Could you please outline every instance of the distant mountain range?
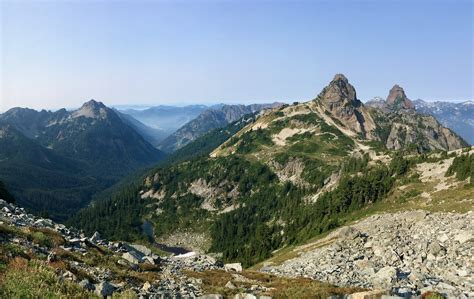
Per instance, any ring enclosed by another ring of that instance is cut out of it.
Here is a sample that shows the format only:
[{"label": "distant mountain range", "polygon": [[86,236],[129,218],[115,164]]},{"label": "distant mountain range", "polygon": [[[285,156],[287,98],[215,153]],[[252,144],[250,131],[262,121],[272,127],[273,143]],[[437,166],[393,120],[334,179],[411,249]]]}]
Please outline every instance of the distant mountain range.
[{"label": "distant mountain range", "polygon": [[215,129],[222,128],[231,123],[241,118],[245,115],[252,114],[267,108],[271,108],[281,106],[283,103],[274,103],[270,104],[235,105],[221,105],[215,106],[202,112],[198,116],[181,127],[175,132],[159,143],[158,147],[165,152],[172,152],[179,149],[207,133]]},{"label": "distant mountain range", "polygon": [[467,101],[459,103],[438,101],[434,102],[429,102],[419,99],[413,102],[417,111],[431,115],[435,117],[445,126],[453,130],[461,136],[472,145],[474,144],[474,101]]},{"label": "distant mountain range", "polygon": [[156,130],[155,135],[156,142],[162,140],[174,132],[179,128],[195,118],[202,112],[210,108],[210,107],[203,105],[190,105],[181,107],[160,105],[144,109],[122,109],[119,106],[117,110],[124,114],[132,116],[135,119],[139,121],[148,127]]},{"label": "distant mountain range", "polygon": [[125,121],[113,110],[98,102],[91,100],[78,109],[73,111],[63,109],[53,112],[44,110],[40,111],[23,108],[14,108],[0,115],[0,177],[14,194],[20,204],[35,211],[50,211],[53,218],[62,218],[87,204],[93,194],[116,182],[121,178],[140,168],[152,165],[164,157],[163,153],[154,147],[132,128],[129,121]]}]

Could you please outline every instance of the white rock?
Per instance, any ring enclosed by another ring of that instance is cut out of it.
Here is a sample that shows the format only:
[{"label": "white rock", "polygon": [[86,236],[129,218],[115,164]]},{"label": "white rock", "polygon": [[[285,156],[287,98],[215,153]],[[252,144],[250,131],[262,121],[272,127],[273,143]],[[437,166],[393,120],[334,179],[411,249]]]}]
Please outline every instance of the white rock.
[{"label": "white rock", "polygon": [[443,234],[439,236],[438,235],[437,240],[440,241],[442,243],[447,242],[445,241],[449,240],[449,236],[448,238],[447,234]]},{"label": "white rock", "polygon": [[141,259],[130,252],[125,252],[127,253],[123,253],[122,258],[126,260],[131,263],[136,264],[140,263]]},{"label": "white rock", "polygon": [[230,289],[234,289],[237,287],[230,281],[228,281],[225,286],[225,287]]},{"label": "white rock", "polygon": [[462,244],[473,240],[473,234],[470,232],[464,231],[456,235],[454,239]]},{"label": "white rock", "polygon": [[225,264],[224,267],[225,271],[229,271],[242,272],[242,267],[241,263],[228,263],[230,264]]}]

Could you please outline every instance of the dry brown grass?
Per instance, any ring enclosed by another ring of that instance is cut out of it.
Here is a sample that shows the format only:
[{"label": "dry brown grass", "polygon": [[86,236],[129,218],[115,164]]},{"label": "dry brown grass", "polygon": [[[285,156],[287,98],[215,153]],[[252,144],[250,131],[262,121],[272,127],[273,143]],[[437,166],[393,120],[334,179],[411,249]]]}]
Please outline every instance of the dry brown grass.
[{"label": "dry brown grass", "polygon": [[161,268],[159,265],[155,265],[147,263],[138,264],[141,271],[158,272],[162,269]]},{"label": "dry brown grass", "polygon": [[40,245],[50,247],[56,247],[65,244],[65,240],[61,234],[53,230],[45,228],[38,228],[30,227],[28,228],[27,237],[28,239]]},{"label": "dry brown grass", "polygon": [[[331,295],[340,295],[349,294],[365,290],[360,288],[340,288],[335,286],[305,278],[284,278],[260,272],[252,271],[244,271],[238,274],[249,282],[241,282],[233,278],[232,273],[219,270],[211,270],[202,272],[185,271],[188,276],[201,279],[203,288],[206,292],[213,293],[218,293],[226,296],[230,296],[243,291],[243,288],[249,288],[253,283],[267,288],[267,292],[263,292],[259,295],[268,295],[277,298],[326,298]],[[234,291],[225,287],[229,280],[237,287]]]}]

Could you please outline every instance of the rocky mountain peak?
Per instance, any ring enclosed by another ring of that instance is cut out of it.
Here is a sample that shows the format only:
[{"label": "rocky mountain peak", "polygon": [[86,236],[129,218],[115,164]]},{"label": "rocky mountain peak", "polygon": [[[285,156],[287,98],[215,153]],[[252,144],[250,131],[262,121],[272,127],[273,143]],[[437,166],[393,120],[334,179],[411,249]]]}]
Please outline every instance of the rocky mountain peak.
[{"label": "rocky mountain peak", "polygon": [[330,111],[336,106],[341,106],[341,104],[345,106],[348,104],[355,104],[359,105],[360,102],[357,100],[355,88],[351,85],[346,77],[342,74],[336,74],[331,82],[322,91],[318,96],[318,98]]},{"label": "rocky mountain peak", "polygon": [[395,108],[412,110],[414,109],[414,105],[412,102],[406,95],[403,88],[396,84],[395,84],[391,89],[388,96],[386,100],[387,105],[388,105]]},{"label": "rocky mountain peak", "polygon": [[356,90],[349,82],[347,78],[342,74],[336,74],[333,79],[321,92],[314,101],[323,110],[319,111],[326,114],[329,113],[333,119],[336,119],[352,132],[367,137],[369,132],[376,126],[370,116],[366,113],[365,108],[361,101],[357,99]]},{"label": "rocky mountain peak", "polygon": [[332,81],[337,81],[341,80],[345,82],[346,83],[348,83],[348,79],[347,78],[344,74],[339,73],[335,75]]},{"label": "rocky mountain peak", "polygon": [[74,118],[82,116],[88,118],[105,118],[107,117],[108,109],[102,102],[95,101],[94,99],[89,100],[91,101],[86,102],[82,105],[80,109],[77,110],[72,113],[72,117]]},{"label": "rocky mountain peak", "polygon": [[84,103],[82,107],[88,107],[96,109],[105,108],[107,107],[101,102],[97,101],[93,99],[92,99],[87,102]]}]

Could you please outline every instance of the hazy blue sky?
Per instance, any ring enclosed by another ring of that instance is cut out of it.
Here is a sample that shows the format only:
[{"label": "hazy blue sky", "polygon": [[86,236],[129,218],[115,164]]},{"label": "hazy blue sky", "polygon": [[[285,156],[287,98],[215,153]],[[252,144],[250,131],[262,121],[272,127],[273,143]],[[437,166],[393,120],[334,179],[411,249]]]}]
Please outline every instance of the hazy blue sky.
[{"label": "hazy blue sky", "polygon": [[308,100],[317,95],[337,72],[344,73],[356,88],[359,99],[366,100],[376,96],[386,96],[393,83],[401,84],[411,99],[421,98],[429,100],[464,100],[473,98],[473,1],[191,1],[165,1],[161,2],[61,1],[42,2],[1,0],[1,63],[1,90],[0,111],[15,106],[43,108],[74,107],[91,98],[110,104],[174,104],[227,102],[232,103]]}]

